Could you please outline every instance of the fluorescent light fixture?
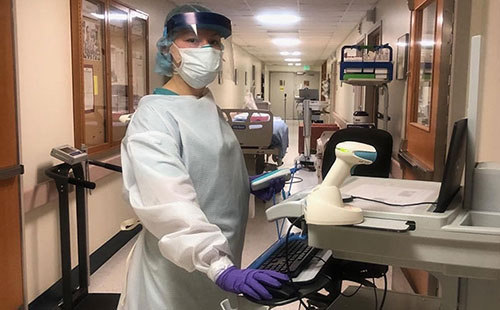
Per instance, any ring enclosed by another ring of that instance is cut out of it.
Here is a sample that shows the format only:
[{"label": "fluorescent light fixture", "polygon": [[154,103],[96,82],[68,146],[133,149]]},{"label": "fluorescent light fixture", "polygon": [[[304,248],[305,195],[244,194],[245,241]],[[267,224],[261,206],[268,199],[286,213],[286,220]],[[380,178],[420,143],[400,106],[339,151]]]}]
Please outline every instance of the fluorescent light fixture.
[{"label": "fluorescent light fixture", "polygon": [[302,60],[299,58],[287,58],[283,60],[285,60],[285,62],[299,62]]},{"label": "fluorescent light fixture", "polygon": [[288,63],[288,66],[293,66],[295,64],[291,63]]},{"label": "fluorescent light fixture", "polygon": [[295,63],[295,66],[301,66],[301,63]]},{"label": "fluorescent light fixture", "polygon": [[272,40],[273,43],[279,46],[295,46],[299,44],[300,44],[300,40],[295,38],[276,38]]},{"label": "fluorescent light fixture", "polygon": [[285,56],[300,56],[301,54],[302,53],[298,51],[290,52],[286,51],[282,51],[281,53],[280,51],[280,55]]},{"label": "fluorescent light fixture", "polygon": [[265,14],[260,14],[255,17],[258,21],[264,24],[271,25],[288,25],[297,23],[301,19],[298,15],[290,13],[263,13]]}]

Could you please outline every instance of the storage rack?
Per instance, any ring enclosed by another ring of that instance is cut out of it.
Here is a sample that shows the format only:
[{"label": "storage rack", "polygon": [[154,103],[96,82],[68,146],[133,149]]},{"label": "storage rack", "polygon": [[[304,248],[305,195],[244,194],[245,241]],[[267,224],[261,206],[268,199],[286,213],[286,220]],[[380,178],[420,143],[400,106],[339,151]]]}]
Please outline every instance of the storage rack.
[{"label": "storage rack", "polygon": [[[387,84],[392,81],[393,73],[393,48],[388,44],[383,45],[372,46],[360,45],[351,45],[343,46],[341,51],[340,76],[340,80],[344,83],[357,86],[374,86],[380,88],[384,94],[384,112],[383,116],[384,130],[387,130],[389,118],[388,114],[389,98],[388,88]],[[346,59],[346,53],[348,49],[361,52],[361,56],[358,56],[353,59]],[[386,53],[388,57],[382,58],[380,56]]]}]

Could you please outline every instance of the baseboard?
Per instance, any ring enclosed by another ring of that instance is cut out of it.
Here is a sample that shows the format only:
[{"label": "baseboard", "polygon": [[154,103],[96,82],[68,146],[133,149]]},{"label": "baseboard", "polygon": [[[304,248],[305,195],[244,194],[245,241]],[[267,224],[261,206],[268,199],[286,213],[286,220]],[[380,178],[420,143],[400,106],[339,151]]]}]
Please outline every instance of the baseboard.
[{"label": "baseboard", "polygon": [[[90,274],[93,274],[97,270],[117,252],[132,239],[135,235],[141,231],[142,226],[140,225],[130,231],[121,231],[114,236],[90,255]],[[60,278],[58,281],[33,301],[29,305],[29,310],[54,310],[62,299],[62,281]],[[73,287],[77,287],[78,283],[78,266],[76,266],[71,273]]]}]

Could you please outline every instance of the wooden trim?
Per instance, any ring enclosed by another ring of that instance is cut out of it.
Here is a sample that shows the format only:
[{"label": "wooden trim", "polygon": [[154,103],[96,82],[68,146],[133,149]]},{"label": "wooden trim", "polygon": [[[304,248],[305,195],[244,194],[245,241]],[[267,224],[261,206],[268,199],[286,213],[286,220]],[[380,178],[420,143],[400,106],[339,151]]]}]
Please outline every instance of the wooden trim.
[{"label": "wooden trim", "polygon": [[[106,1],[105,6],[105,61],[105,68],[106,76],[105,74],[106,86],[106,94],[105,98],[106,102],[106,135],[107,139],[105,139],[107,145],[112,142],[112,99],[111,76],[111,60],[109,56],[111,51],[111,47],[110,40],[111,40],[109,22],[109,14],[110,6],[109,1]],[[89,152],[89,154],[93,154],[93,152]]]},{"label": "wooden trim", "polygon": [[412,10],[418,10],[423,8],[423,6],[427,5],[430,1],[428,0],[414,0],[414,4]]},{"label": "wooden trim", "polygon": [[132,16],[131,11],[133,10],[128,10],[127,29],[127,55],[128,85],[127,89],[128,103],[128,112],[131,113],[133,112],[133,104],[134,96],[133,92],[134,86],[133,88],[134,83],[132,63],[133,59],[132,42],[131,36],[132,28]]},{"label": "wooden trim", "polygon": [[74,130],[74,143],[75,147],[80,148],[85,136],[85,128],[84,113],[82,113],[84,97],[83,90],[83,54],[82,41],[83,41],[81,29],[82,19],[82,0],[70,0],[71,14],[71,34],[73,82],[72,81],[73,91],[73,108]]},{"label": "wooden trim", "polygon": [[145,44],[146,48],[146,56],[145,54],[146,60],[145,58],[146,66],[146,93],[149,93],[150,89],[150,79],[149,52],[150,54],[149,44],[150,36],[149,38],[150,20],[149,15],[141,12],[140,13],[145,15],[146,25],[146,35],[145,40],[146,40]]}]

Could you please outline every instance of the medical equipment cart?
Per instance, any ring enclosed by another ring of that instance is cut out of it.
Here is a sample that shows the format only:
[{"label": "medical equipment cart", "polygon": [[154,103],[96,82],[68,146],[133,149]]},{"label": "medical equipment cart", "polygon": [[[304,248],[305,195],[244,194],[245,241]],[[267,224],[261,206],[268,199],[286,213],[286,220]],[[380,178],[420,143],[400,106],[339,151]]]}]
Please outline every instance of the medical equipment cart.
[{"label": "medical equipment cart", "polygon": [[[384,97],[383,129],[387,131],[389,118],[388,114],[389,100],[389,94],[387,84],[391,82],[393,78],[393,48],[386,43],[385,45],[370,46],[360,45],[351,45],[343,46],[340,67],[340,81],[355,86],[375,86],[383,92]],[[355,55],[349,54],[353,51],[357,52]],[[361,56],[358,55],[361,51]]]}]

